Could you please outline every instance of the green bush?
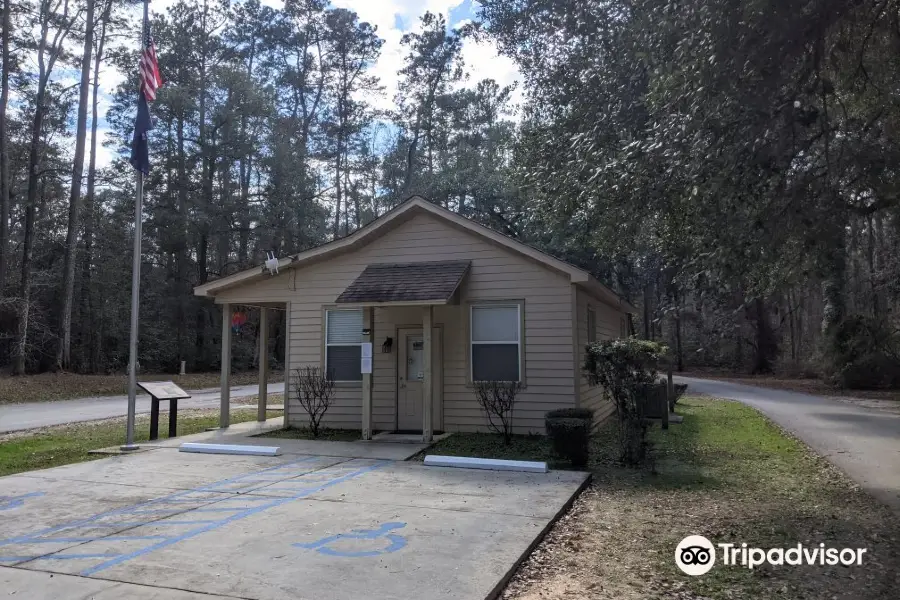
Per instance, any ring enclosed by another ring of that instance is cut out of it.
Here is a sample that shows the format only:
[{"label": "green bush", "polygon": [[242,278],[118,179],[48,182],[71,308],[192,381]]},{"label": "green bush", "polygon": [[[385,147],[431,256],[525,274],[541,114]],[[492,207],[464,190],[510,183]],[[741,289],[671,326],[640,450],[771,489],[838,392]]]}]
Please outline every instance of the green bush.
[{"label": "green bush", "polygon": [[889,329],[885,322],[861,315],[853,315],[834,327],[829,333],[825,341],[824,356],[825,380],[834,385],[850,389],[867,389],[900,388],[900,334]]},{"label": "green bush", "polygon": [[624,465],[637,466],[652,461],[647,433],[650,422],[643,414],[646,403],[646,386],[654,384],[657,380],[659,361],[667,354],[667,348],[657,343],[631,337],[622,339],[605,340],[587,345],[584,369],[591,385],[602,386],[604,397],[615,403],[618,425],[618,433],[620,449],[620,460]]},{"label": "green bush", "polygon": [[872,353],[863,356],[844,366],[838,373],[837,382],[843,388],[864,390],[871,389],[900,388],[900,361],[882,353]]},{"label": "green bush", "polygon": [[[589,444],[593,418],[593,411],[586,409],[563,409],[559,411],[552,411],[546,414],[545,421],[546,432],[552,443],[554,452],[567,460],[575,467],[583,467],[587,465],[589,457]],[[551,416],[552,414],[567,411],[578,412],[579,416]]]},{"label": "green bush", "polygon": [[594,411],[587,408],[564,408],[550,411],[546,413],[545,418],[547,419],[568,418],[593,420]]}]

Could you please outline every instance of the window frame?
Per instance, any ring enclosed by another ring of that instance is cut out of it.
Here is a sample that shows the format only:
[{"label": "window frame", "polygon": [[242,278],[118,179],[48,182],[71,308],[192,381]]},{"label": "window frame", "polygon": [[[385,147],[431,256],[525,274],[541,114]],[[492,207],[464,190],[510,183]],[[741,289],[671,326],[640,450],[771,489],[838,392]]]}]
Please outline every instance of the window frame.
[{"label": "window frame", "polygon": [[[362,319],[362,325],[365,326],[365,309],[359,309],[332,307],[324,307],[323,324],[323,347],[322,364],[324,372],[327,374],[329,370],[328,357],[329,357],[328,350],[329,346],[338,347],[352,347],[357,346],[361,348],[364,341],[362,340],[356,344],[340,343],[329,343],[328,339],[329,321],[329,312],[360,312]],[[361,385],[363,378],[361,372],[359,379],[335,379],[333,383],[342,385]],[[362,338],[362,327],[360,333],[360,338]]]},{"label": "window frame", "polygon": [[[474,377],[474,344],[494,344],[517,345],[518,367],[518,382],[525,385],[524,368],[524,316],[523,303],[519,301],[494,301],[480,302],[476,301],[468,304],[468,380],[471,385],[477,381]],[[477,342],[473,340],[474,332],[474,311],[478,308],[516,308],[517,341],[490,341],[482,340]]]},{"label": "window frame", "polygon": [[586,308],[587,343],[594,343],[598,341],[597,328],[597,318],[596,311],[592,305],[588,304]]}]

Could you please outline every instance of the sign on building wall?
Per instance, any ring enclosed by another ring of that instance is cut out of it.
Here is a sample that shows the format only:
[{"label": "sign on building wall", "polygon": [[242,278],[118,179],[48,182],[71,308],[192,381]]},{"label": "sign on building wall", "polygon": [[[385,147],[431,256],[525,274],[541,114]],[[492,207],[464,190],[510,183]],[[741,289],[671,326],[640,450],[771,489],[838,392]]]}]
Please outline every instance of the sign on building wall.
[{"label": "sign on building wall", "polygon": [[361,344],[361,373],[366,374],[372,374],[372,362],[373,344],[370,342],[365,342]]}]

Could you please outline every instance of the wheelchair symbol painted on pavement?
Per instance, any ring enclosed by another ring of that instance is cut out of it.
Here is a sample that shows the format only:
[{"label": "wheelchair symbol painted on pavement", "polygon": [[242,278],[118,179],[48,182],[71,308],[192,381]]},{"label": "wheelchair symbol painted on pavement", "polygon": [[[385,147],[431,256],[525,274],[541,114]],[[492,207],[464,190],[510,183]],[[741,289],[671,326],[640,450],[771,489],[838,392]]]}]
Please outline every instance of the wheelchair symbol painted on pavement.
[{"label": "wheelchair symbol painted on pavement", "polygon": [[4,510],[8,510],[22,506],[26,498],[44,496],[45,492],[35,492],[17,496],[0,496],[0,511]]},{"label": "wheelchair symbol painted on pavement", "polygon": [[[397,552],[407,545],[407,539],[403,536],[390,532],[394,530],[404,528],[407,523],[397,522],[388,522],[376,529],[370,530],[352,530],[348,533],[333,535],[311,543],[297,543],[292,545],[296,547],[315,550],[321,554],[338,557],[369,557]],[[341,550],[331,547],[332,544],[346,540],[374,540],[383,538],[391,542],[385,548],[378,550],[367,550],[363,551]]]}]

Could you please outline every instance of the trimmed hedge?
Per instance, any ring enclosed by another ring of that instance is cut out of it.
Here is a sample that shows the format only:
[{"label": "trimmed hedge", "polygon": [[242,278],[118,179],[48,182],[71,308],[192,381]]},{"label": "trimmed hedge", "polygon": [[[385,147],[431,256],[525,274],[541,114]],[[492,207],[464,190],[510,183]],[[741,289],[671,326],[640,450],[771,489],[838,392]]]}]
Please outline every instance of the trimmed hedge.
[{"label": "trimmed hedge", "polygon": [[564,408],[550,411],[545,414],[545,419],[571,418],[574,419],[586,419],[593,420],[594,412],[592,409],[584,408]]},{"label": "trimmed hedge", "polygon": [[583,467],[587,465],[589,457],[589,443],[593,420],[593,410],[581,408],[553,410],[545,414],[545,426],[547,435],[551,439],[554,451],[558,455],[566,459],[575,467]]}]

